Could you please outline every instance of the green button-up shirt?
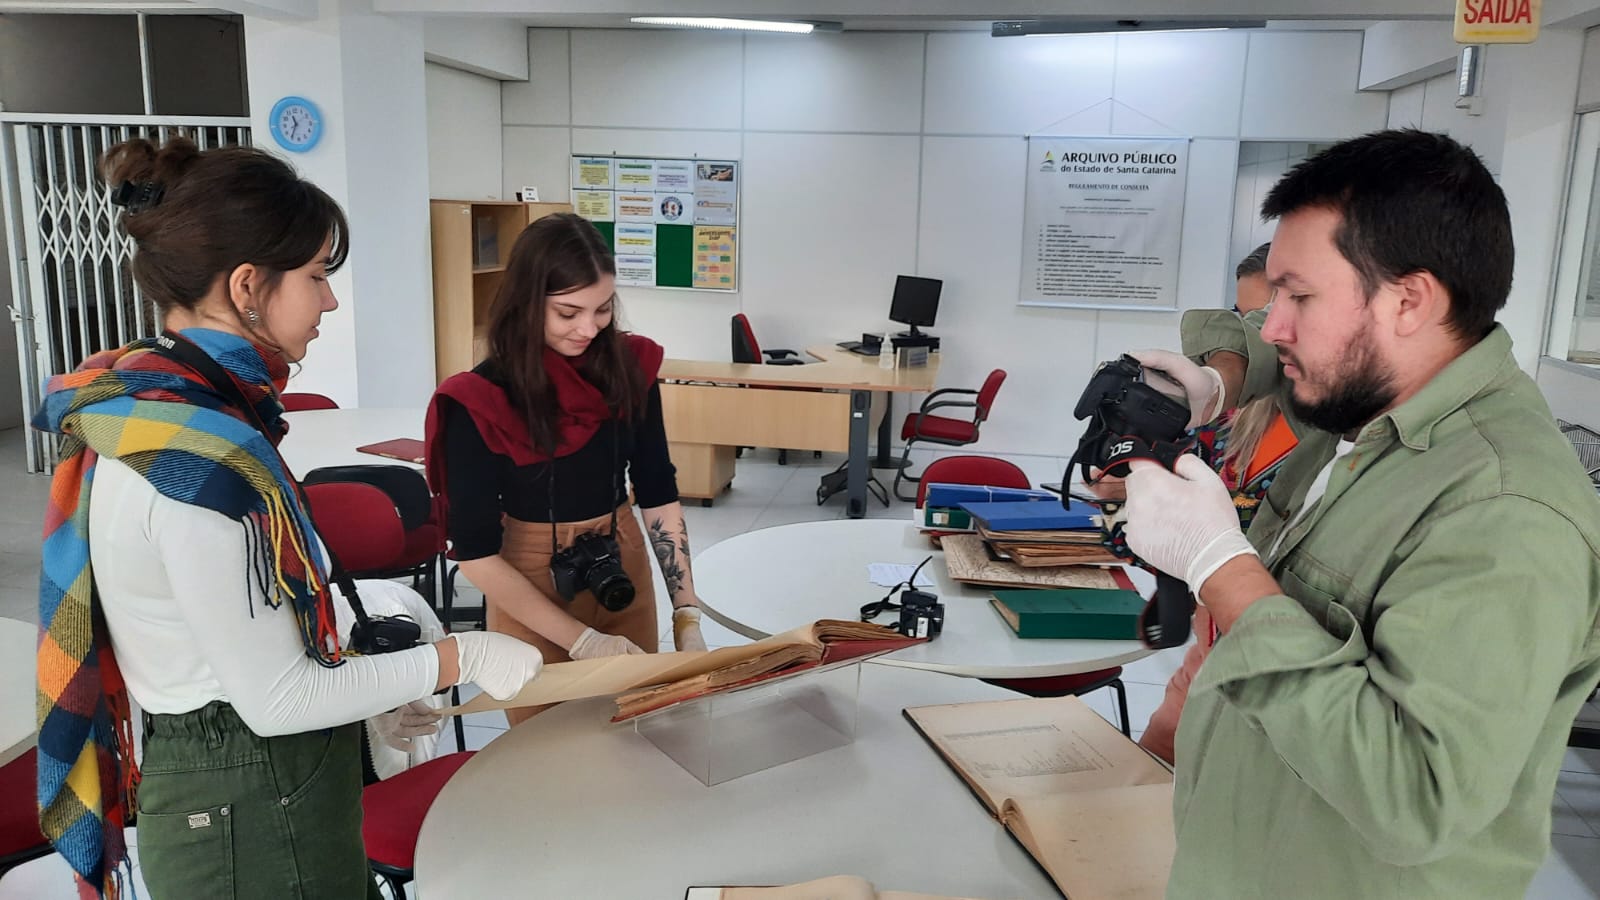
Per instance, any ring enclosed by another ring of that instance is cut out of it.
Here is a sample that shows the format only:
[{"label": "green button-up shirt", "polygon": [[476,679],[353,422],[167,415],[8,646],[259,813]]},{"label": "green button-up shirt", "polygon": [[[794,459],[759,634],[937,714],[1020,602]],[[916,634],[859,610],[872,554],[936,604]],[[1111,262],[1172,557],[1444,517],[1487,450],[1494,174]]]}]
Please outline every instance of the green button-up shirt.
[{"label": "green button-up shirt", "polygon": [[[1301,441],[1265,496],[1248,535],[1284,592],[1252,603],[1217,644],[1191,686],[1177,736],[1175,819],[1178,843],[1168,898],[1520,898],[1547,854],[1551,803],[1570,725],[1600,675],[1600,501],[1534,383],[1514,362],[1509,335],[1499,326],[1407,401],[1361,429],[1353,451],[1335,463],[1323,497],[1297,522],[1293,521],[1316,474],[1333,458],[1338,436],[1294,424]],[[1275,351],[1234,313],[1204,311],[1183,319],[1184,352],[1199,359],[1220,348],[1248,354],[1244,400],[1282,388]]]}]

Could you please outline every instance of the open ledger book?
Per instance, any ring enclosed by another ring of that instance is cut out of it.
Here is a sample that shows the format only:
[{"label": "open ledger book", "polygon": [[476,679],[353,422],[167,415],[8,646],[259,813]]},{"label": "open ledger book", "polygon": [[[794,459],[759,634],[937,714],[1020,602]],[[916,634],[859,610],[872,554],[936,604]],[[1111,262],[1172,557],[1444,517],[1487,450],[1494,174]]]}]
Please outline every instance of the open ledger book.
[{"label": "open ledger book", "polygon": [[983,702],[909,708],[904,714],[984,804],[1036,860],[1070,900],[1157,900],[1164,896],[1175,848],[1171,772],[1074,696]]},{"label": "open ledger book", "polygon": [[871,882],[857,876],[839,875],[791,885],[764,887],[690,887],[684,900],[966,900],[970,899],[901,891],[877,891]]},{"label": "open ledger book", "polygon": [[703,651],[618,656],[550,664],[514,698],[499,702],[482,693],[454,711],[461,713],[539,705],[617,694],[618,713],[611,721],[618,722],[688,699],[734,689],[818,667],[879,655],[922,642],[877,624],[826,619],[746,645]]}]

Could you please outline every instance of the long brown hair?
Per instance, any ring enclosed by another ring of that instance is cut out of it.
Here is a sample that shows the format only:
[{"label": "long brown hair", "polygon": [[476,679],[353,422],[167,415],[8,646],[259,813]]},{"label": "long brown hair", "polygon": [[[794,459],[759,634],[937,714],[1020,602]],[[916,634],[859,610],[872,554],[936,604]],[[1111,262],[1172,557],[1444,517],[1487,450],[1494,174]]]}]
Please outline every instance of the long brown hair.
[{"label": "long brown hair", "polygon": [[249,262],[263,270],[263,284],[269,291],[285,273],[310,263],[331,235],[330,272],[340,268],[348,253],[349,226],[342,209],[326,192],[302,178],[284,161],[262,150],[240,146],[201,151],[188,137],[174,137],[158,148],[145,138],[122,142],[108,149],[98,164],[101,176],[114,192],[126,183],[145,188],[147,198],[124,213],[121,223],[136,245],[131,271],[141,291],[163,314],[175,308],[193,310],[218,278]]},{"label": "long brown hair", "polygon": [[[549,297],[589,287],[606,275],[615,275],[614,257],[603,236],[589,221],[573,213],[562,213],[539,218],[520,233],[511,251],[506,270],[490,311],[487,362],[506,383],[511,404],[524,413],[535,448],[547,449],[556,445],[558,402],[544,365],[546,307]],[[619,326],[620,308],[616,296],[611,297],[612,319],[574,364],[583,378],[601,390],[615,417],[632,418],[642,410],[644,389],[639,368],[626,346]]]}]

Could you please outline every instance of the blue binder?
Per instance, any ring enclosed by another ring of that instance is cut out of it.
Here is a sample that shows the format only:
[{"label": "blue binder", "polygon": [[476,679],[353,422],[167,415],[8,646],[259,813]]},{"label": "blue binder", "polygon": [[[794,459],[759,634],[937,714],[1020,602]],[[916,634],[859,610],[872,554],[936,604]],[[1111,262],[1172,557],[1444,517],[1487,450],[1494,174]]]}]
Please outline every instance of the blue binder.
[{"label": "blue binder", "polygon": [[976,520],[981,520],[986,528],[992,531],[1077,530],[1098,528],[1094,518],[1099,515],[1098,509],[1079,501],[1072,501],[1070,508],[1064,508],[1058,503],[1022,502],[965,502],[960,505]]}]

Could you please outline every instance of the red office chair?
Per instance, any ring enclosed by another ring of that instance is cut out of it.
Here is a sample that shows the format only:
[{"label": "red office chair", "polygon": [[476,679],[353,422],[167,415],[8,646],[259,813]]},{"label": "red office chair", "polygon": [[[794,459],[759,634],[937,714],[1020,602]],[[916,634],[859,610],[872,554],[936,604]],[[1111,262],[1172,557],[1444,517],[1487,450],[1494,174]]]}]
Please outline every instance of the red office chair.
[{"label": "red office chair", "polygon": [[36,800],[37,786],[37,749],[29,749],[26,753],[0,768],[0,798],[4,798],[0,811],[0,874],[20,864],[53,852],[52,847],[40,830]]},{"label": "red office chair", "polygon": [[389,886],[396,900],[406,900],[404,885],[413,880],[416,843],[425,815],[449,779],[474,755],[476,751],[465,751],[442,756],[363,788],[363,837],[370,868]]},{"label": "red office chair", "polygon": [[[919,441],[951,446],[964,446],[977,442],[981,424],[987,419],[996,395],[1007,376],[1006,370],[996,369],[991,372],[980,389],[941,389],[929,394],[918,411],[908,414],[903,424],[901,437],[905,442],[904,451],[893,482],[893,491],[898,500],[909,501],[913,499],[900,493],[901,480],[919,482],[923,476],[913,476],[906,472],[913,444]],[[932,414],[938,409],[972,409],[971,420]],[[951,395],[973,395],[974,400],[944,400],[939,398]]]},{"label": "red office chair", "polygon": [[319,536],[351,574],[385,570],[403,555],[406,541],[401,519],[388,495],[373,485],[356,482],[306,483],[304,488]]},{"label": "red office chair", "polygon": [[[940,458],[928,464],[919,483],[916,499],[918,507],[922,507],[928,484],[978,484],[996,487],[1027,488],[1032,486],[1025,473],[1009,461],[967,455]],[[1109,686],[1116,693],[1123,734],[1131,736],[1125,686],[1120,678],[1122,667],[1069,675],[1011,679],[982,679],[989,683],[1033,697],[1079,696]]]},{"label": "red office chair", "polygon": [[[742,313],[733,315],[731,322],[731,353],[733,362],[747,364],[800,365],[804,362],[795,351],[786,349],[771,349],[764,351],[760,348],[747,317]],[[779,465],[787,465],[787,450],[779,449]],[[821,451],[814,451],[814,458],[821,458]],[[738,454],[742,455],[743,448],[739,448]]]},{"label": "red office chair", "polygon": [[732,359],[734,363],[785,365],[800,365],[804,362],[795,351],[786,349],[770,349],[763,352],[756,339],[747,317],[741,313],[733,316],[731,321]]},{"label": "red office chair", "polygon": [[280,394],[280,400],[286,412],[293,412],[315,410],[338,409],[337,403],[330,398],[321,394],[305,392],[293,392]]},{"label": "red office chair", "polygon": [[438,513],[435,501],[421,472],[408,466],[377,464],[323,467],[307,473],[302,480],[305,485],[332,483],[364,483],[377,488],[388,497],[393,512],[399,516],[403,534],[403,547],[387,564],[376,567],[360,567],[345,561],[346,568],[356,577],[388,578],[406,576],[412,577],[414,586],[427,597],[431,608],[438,612],[440,605],[439,590],[447,543],[443,519]]},{"label": "red office chair", "polygon": [[[378,486],[360,481],[327,481],[306,482],[304,488],[319,536],[353,577],[388,578],[397,572],[401,575],[412,574],[413,570],[405,566],[415,558],[421,539],[407,534],[401,513],[391,496]],[[463,722],[457,716],[454,723],[458,748],[464,745]],[[448,611],[440,617],[446,631],[450,630]],[[459,689],[452,688],[452,700],[459,705]],[[313,475],[328,470],[314,470]]]}]

